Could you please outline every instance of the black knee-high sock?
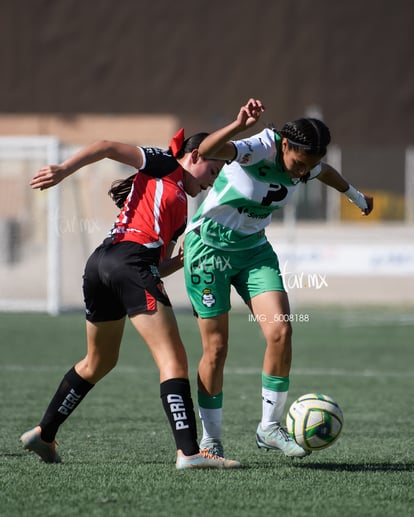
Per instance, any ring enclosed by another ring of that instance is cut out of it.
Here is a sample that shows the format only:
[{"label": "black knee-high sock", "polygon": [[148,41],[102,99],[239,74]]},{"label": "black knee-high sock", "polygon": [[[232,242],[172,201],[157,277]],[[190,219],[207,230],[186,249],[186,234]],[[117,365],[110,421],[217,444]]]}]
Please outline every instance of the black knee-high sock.
[{"label": "black knee-high sock", "polygon": [[64,422],[94,385],[85,380],[77,374],[73,366],[65,375],[50,403],[39,425],[40,425],[42,430],[41,435],[42,440],[48,442],[52,442],[55,438],[59,426]]},{"label": "black knee-high sock", "polygon": [[170,423],[174,437],[177,449],[181,449],[185,455],[192,455],[199,452],[199,446],[197,442],[197,433],[196,422],[192,398],[191,397],[190,384],[188,379],[174,378],[161,383],[160,387],[161,397],[164,409]]}]

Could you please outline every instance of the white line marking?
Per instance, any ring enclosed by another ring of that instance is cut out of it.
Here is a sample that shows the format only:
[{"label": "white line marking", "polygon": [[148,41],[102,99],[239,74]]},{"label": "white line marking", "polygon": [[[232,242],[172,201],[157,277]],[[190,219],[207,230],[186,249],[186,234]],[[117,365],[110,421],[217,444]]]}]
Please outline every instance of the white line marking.
[{"label": "white line marking", "polygon": [[[368,378],[377,377],[414,378],[413,371],[393,371],[367,370],[369,369],[357,371],[352,370],[325,368],[292,368],[290,376],[327,376],[350,377],[363,377]],[[29,372],[36,373],[49,372],[47,373],[60,372],[63,374],[67,371],[68,366],[36,366],[30,365],[28,366],[8,364],[0,366],[0,371],[9,372],[17,372],[24,373]],[[229,367],[224,370],[225,375],[261,375],[262,370],[260,368],[248,367]],[[148,372],[156,373],[155,366],[153,371],[146,368],[140,368],[132,366],[120,365],[113,370],[112,374],[120,373],[121,374],[142,374]]]}]

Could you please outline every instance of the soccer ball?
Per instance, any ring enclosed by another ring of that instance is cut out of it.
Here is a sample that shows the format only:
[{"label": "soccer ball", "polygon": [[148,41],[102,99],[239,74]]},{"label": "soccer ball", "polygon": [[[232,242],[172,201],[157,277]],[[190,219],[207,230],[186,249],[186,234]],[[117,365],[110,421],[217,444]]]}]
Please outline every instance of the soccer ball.
[{"label": "soccer ball", "polygon": [[342,429],[343,423],[343,414],[338,404],[329,396],[317,393],[311,393],[299,397],[290,407],[286,419],[287,429],[290,435],[296,442],[300,446],[307,451],[317,451],[331,446],[338,438]]}]

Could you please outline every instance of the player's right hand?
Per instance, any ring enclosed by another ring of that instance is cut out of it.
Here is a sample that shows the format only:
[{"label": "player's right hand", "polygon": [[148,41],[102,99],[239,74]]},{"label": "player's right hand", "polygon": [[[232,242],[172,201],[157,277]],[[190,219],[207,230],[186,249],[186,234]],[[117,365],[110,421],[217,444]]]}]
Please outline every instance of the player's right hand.
[{"label": "player's right hand", "polygon": [[41,168],[34,176],[31,180],[29,184],[34,189],[38,189],[43,190],[53,186],[61,182],[67,175],[64,170],[60,165],[50,165]]},{"label": "player's right hand", "polygon": [[241,128],[247,129],[255,124],[260,117],[265,108],[259,99],[250,98],[245,105],[241,107],[238,115],[237,120]]}]

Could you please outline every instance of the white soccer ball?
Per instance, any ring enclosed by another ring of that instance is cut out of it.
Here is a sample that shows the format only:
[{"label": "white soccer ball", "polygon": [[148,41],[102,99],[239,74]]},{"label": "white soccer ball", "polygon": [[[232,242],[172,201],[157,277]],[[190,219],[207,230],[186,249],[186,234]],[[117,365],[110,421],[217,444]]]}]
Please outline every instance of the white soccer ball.
[{"label": "white soccer ball", "polygon": [[289,409],[286,419],[287,430],[292,438],[304,449],[308,451],[317,451],[331,446],[338,438],[341,432],[344,420],[342,411],[337,403],[329,396],[318,393],[311,393],[302,396],[293,402]]}]

